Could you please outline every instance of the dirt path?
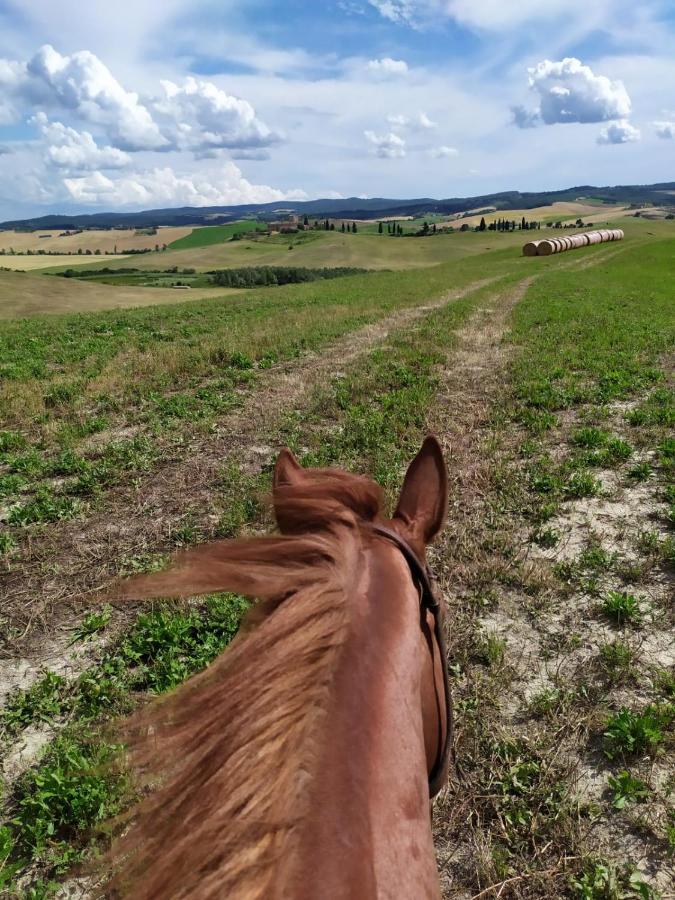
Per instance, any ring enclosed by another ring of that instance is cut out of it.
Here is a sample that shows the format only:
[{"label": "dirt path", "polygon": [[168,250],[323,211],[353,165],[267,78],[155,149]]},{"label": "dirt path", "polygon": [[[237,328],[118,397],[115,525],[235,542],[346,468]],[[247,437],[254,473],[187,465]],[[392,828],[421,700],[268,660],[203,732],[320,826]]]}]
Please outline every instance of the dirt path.
[{"label": "dirt path", "polygon": [[[9,617],[11,637],[0,651],[9,658],[0,667],[0,689],[7,691],[17,684],[27,686],[39,665],[55,665],[70,639],[68,628],[73,618],[72,603],[96,591],[118,574],[120,560],[170,550],[169,534],[190,509],[199,510],[199,519],[217,521],[218,488],[223,469],[232,458],[250,471],[259,471],[269,460],[273,448],[259,443],[271,434],[283,416],[302,405],[313,386],[334,376],[352,361],[386,339],[390,333],[500,279],[494,278],[479,280],[462,289],[450,291],[434,301],[396,313],[349,334],[318,354],[273,367],[245,400],[242,408],[221,420],[215,435],[196,435],[191,443],[139,482],[113,490],[102,507],[85,517],[55,525],[33,539],[5,580],[3,612]],[[18,667],[16,661],[18,647],[23,656]],[[78,616],[82,615],[82,604],[78,602]]]}]

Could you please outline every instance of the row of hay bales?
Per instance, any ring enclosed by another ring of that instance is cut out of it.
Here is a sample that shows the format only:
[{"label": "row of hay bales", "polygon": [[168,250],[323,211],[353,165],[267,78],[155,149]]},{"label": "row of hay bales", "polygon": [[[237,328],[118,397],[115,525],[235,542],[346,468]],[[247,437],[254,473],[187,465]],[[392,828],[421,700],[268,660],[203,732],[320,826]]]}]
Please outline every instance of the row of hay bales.
[{"label": "row of hay bales", "polygon": [[624,232],[620,229],[603,229],[584,233],[578,233],[568,236],[564,236],[533,241],[526,243],[523,248],[523,256],[546,256],[595,244],[624,239]]}]

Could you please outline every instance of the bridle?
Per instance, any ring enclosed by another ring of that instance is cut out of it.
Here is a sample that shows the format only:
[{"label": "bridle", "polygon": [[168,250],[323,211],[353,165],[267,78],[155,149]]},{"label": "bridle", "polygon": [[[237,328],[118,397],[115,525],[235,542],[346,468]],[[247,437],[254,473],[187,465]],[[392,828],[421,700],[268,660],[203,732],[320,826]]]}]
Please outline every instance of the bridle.
[{"label": "bridle", "polygon": [[444,741],[440,741],[435,762],[428,776],[429,794],[432,799],[441,789],[447,780],[449,760],[453,750],[453,727],[452,708],[448,674],[447,651],[443,626],[441,605],[433,582],[434,576],[425,561],[421,560],[416,552],[398,532],[383,525],[375,523],[371,527],[372,532],[394,543],[401,552],[407,563],[420,595],[420,608],[422,612],[428,611],[432,614],[434,622],[434,634],[438,647],[441,660],[446,718],[446,732]]}]

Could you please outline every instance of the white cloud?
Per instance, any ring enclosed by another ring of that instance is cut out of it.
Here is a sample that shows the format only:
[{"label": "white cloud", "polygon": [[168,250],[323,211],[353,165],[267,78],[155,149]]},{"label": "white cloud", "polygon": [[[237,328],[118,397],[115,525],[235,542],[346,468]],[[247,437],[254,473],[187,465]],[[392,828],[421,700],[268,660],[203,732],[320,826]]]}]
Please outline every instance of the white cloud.
[{"label": "white cloud", "polygon": [[641,133],[639,129],[633,126],[626,119],[622,119],[611,123],[603,128],[597,138],[597,144],[620,144],[639,141],[641,138]]},{"label": "white cloud", "polygon": [[436,128],[438,123],[431,120],[424,112],[420,112],[417,118],[417,122],[420,128],[428,130]]},{"label": "white cloud", "polygon": [[547,125],[559,123],[592,123],[626,118],[631,112],[631,100],[621,80],[612,81],[605,76],[595,74],[590,67],[575,58],[571,57],[555,62],[546,59],[528,70],[530,88],[539,95],[539,106],[529,113],[523,106],[512,108],[515,124],[522,128],[531,127],[540,120]]},{"label": "white cloud", "polygon": [[[0,123],[19,120],[21,108],[28,106],[42,111],[57,110],[75,117],[104,131],[112,146],[124,151],[159,150],[189,150],[197,152],[215,148],[258,148],[270,145],[280,140],[257,116],[253,107],[248,101],[231,96],[211,83],[189,77],[180,85],[168,80],[161,82],[162,95],[141,101],[137,93],[126,91],[99,58],[87,50],[64,57],[49,45],[45,45],[26,63],[0,60]],[[388,72],[387,65],[383,65],[382,72]]]},{"label": "white cloud", "polygon": [[658,137],[662,139],[668,139],[675,140],[675,121],[657,121],[653,123]]},{"label": "white cloud", "polygon": [[275,134],[258,118],[252,105],[245,100],[231,96],[212,83],[188,77],[181,86],[166,80],[161,82],[164,96],[152,103],[151,108],[160,124],[163,135],[175,149],[186,149],[198,151],[210,148],[251,148],[267,146],[279,140],[279,136]]},{"label": "white cloud", "polygon": [[396,60],[388,57],[370,60],[367,65],[368,72],[380,78],[387,78],[405,76],[408,72],[408,64],[403,60]]},{"label": "white cloud", "polygon": [[408,116],[401,114],[390,114],[386,116],[386,120],[391,128],[398,130],[408,129],[420,131],[436,129],[439,124],[431,120],[425,112],[420,112],[413,116]]},{"label": "white cloud", "polygon": [[301,190],[284,191],[265,185],[251,184],[234,163],[229,162],[217,170],[187,175],[179,175],[170,167],[158,168],[143,172],[135,172],[113,179],[98,171],[86,176],[77,178],[66,178],[62,181],[72,200],[79,203],[112,206],[132,206],[142,208],[157,206],[194,206],[229,205],[270,202],[291,199],[306,199],[307,195]]},{"label": "white cloud", "polygon": [[396,158],[403,158],[406,154],[404,139],[392,132],[381,135],[377,135],[372,131],[368,130],[363,133],[371,146],[371,153],[378,157],[391,159]]},{"label": "white cloud", "polygon": [[21,76],[14,84],[16,93],[36,105],[69,110],[85,121],[104,126],[111,140],[118,148],[133,150],[162,148],[166,143],[147,108],[141,104],[136,93],[126,91],[114,77],[108,68],[90,51],[81,51],[64,57],[49,45],[45,45],[22,67]]},{"label": "white cloud", "polygon": [[382,16],[398,24],[412,24],[417,16],[420,4],[414,0],[368,0],[371,6],[377,9]]},{"label": "white cloud", "polygon": [[90,133],[86,131],[80,132],[59,122],[50,122],[44,113],[40,112],[30,121],[38,126],[46,144],[45,157],[49,164],[58,168],[68,169],[74,172],[99,169],[122,168],[130,163],[131,158],[126,152],[110,146],[98,147]]},{"label": "white cloud", "polygon": [[455,157],[459,155],[459,151],[455,148],[444,145],[431,149],[430,152],[431,156],[438,159]]}]

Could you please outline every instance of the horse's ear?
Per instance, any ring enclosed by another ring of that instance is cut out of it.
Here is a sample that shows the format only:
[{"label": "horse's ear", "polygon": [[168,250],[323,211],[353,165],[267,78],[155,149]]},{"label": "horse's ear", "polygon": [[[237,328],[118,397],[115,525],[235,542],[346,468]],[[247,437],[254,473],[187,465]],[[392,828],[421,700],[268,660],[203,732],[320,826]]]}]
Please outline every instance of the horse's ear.
[{"label": "horse's ear", "polygon": [[276,489],[280,487],[292,485],[298,482],[302,476],[302,468],[290,449],[284,448],[280,453],[275,464],[273,478],[273,488]]},{"label": "horse's ear", "polygon": [[436,437],[428,435],[419,452],[408,468],[394,517],[405,525],[412,539],[426,545],[437,535],[443,524],[447,512],[448,496],[448,481],[445,463],[440,445]]}]

